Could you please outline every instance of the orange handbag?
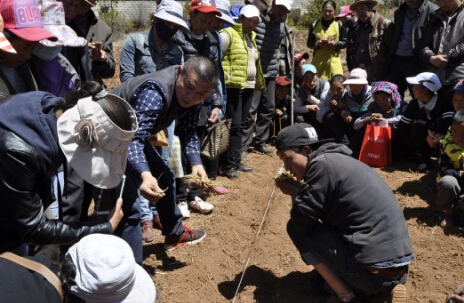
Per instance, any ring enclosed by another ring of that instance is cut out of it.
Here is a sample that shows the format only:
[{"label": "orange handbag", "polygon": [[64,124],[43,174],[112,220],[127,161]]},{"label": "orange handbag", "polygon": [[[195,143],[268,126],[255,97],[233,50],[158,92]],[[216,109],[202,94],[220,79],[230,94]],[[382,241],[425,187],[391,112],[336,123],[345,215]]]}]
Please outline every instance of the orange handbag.
[{"label": "orange handbag", "polygon": [[360,152],[359,156],[359,160],[364,163],[371,166],[376,167],[383,167],[391,165],[392,161],[391,148],[391,140],[392,136],[391,131],[391,126],[381,126],[369,124],[366,127],[365,133]]}]

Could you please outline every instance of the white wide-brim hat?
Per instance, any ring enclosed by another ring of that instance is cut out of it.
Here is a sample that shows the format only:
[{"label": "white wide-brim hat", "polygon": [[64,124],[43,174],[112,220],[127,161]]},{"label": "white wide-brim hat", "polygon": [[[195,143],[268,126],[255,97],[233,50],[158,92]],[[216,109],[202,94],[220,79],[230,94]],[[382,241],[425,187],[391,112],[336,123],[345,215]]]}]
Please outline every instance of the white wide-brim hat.
[{"label": "white wide-brim hat", "polygon": [[216,8],[223,14],[220,16],[215,16],[218,18],[224,21],[233,26],[235,25],[235,21],[233,19],[230,14],[230,2],[227,0],[216,0],[215,2],[216,4]]},{"label": "white wide-brim hat", "polygon": [[130,116],[132,124],[131,130],[127,131],[120,128],[108,117],[99,104],[90,97],[79,100],[76,105],[62,114],[57,123],[59,143],[62,151],[66,157],[69,166],[73,168],[85,181],[99,188],[114,188],[119,184],[125,171],[128,151],[128,147],[134,136],[137,126],[137,121],[135,113],[129,104],[124,100],[114,95],[113,96],[121,100],[120,104],[126,109]]},{"label": "white wide-brim hat", "polygon": [[58,40],[54,42],[47,40],[41,40],[40,43],[46,46],[51,47],[60,46],[79,47],[84,47],[87,43],[86,39],[79,37],[73,29],[65,24],[65,15],[64,8],[62,3],[55,0],[38,0],[38,6],[41,11],[43,27],[48,31],[58,38]]},{"label": "white wide-brim hat", "polygon": [[155,17],[170,22],[174,23],[180,26],[183,32],[190,32],[189,26],[183,18],[183,8],[181,4],[173,0],[162,0],[158,5],[154,14]]},{"label": "white wide-brim hat", "polygon": [[83,238],[69,249],[67,253],[72,259],[76,269],[75,284],[70,287],[70,291],[75,295],[85,300],[86,303],[154,303],[156,296],[156,289],[153,281],[147,272],[139,265],[135,261],[132,250],[128,244],[122,239],[114,235],[98,234],[91,234]]},{"label": "white wide-brim hat", "polygon": [[344,85],[352,84],[356,84],[361,85],[368,84],[367,77],[367,73],[364,69],[358,68],[354,68],[350,73],[350,74],[349,78],[342,83]]}]

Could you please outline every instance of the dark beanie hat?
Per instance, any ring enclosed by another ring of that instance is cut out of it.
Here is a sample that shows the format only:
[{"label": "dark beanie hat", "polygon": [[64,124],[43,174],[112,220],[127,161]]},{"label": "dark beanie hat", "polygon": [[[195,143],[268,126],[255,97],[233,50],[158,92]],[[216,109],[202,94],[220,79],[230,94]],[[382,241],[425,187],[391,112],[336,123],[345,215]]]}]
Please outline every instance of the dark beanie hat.
[{"label": "dark beanie hat", "polygon": [[291,125],[284,128],[279,132],[275,140],[275,145],[278,151],[285,149],[297,148],[304,146],[310,146],[316,148],[322,144],[328,142],[332,142],[332,139],[327,139],[319,140],[317,133],[314,127],[309,124],[305,123],[296,123],[298,124]]}]

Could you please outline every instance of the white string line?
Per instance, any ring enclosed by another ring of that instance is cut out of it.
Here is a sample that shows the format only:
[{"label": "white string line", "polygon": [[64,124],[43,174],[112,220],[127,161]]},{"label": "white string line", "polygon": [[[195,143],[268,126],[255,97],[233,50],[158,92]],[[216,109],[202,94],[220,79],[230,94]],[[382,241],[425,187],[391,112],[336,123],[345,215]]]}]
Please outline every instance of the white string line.
[{"label": "white string line", "polygon": [[257,232],[250,248],[247,259],[240,278],[238,286],[236,290],[233,298],[232,303],[234,303],[239,291],[249,263],[252,254],[254,250],[254,246],[258,238],[263,225],[267,214],[271,204],[272,198],[276,188],[276,185],[274,184],[273,188],[271,193],[265,210],[260,224]]}]

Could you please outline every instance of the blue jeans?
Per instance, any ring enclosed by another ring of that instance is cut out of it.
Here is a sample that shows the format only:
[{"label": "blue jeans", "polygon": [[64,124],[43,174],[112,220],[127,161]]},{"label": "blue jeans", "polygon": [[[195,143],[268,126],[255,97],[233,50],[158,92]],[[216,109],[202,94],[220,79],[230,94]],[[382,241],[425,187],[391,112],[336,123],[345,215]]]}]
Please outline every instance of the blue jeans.
[{"label": "blue jeans", "polygon": [[[154,215],[158,215],[158,212],[156,208],[156,204],[152,203],[148,203],[150,202],[139,194],[139,200],[135,203],[140,203],[140,207],[142,214],[141,221],[152,221]],[[169,159],[170,159],[173,142],[174,133],[175,127],[175,121],[173,121],[171,125],[167,128],[165,130],[166,135],[169,145],[168,147],[156,147],[157,151],[161,154],[161,156],[165,162],[165,163],[169,163]]]},{"label": "blue jeans", "polygon": [[[161,176],[158,181],[160,187],[166,189],[165,196],[156,203],[156,207],[163,227],[162,234],[166,236],[180,236],[184,230],[182,223],[182,215],[176,203],[175,195],[176,189],[175,175],[163,159],[154,146],[147,142],[144,148],[144,153],[153,176],[157,178]],[[140,226],[141,212],[139,194],[139,189],[142,181],[139,173],[128,163],[126,169],[126,183],[123,195],[123,207],[124,217],[117,229],[115,233],[120,236],[131,246],[137,263],[142,264],[142,235]]]},{"label": "blue jeans", "polygon": [[406,282],[407,276],[398,277],[398,279],[390,279],[371,273],[364,264],[357,263],[352,250],[337,231],[322,223],[316,223],[312,231],[305,234],[299,233],[294,227],[290,220],[287,225],[287,231],[294,244],[299,251],[305,264],[312,265],[322,263],[329,267],[353,289],[361,292],[365,295],[375,295],[392,289],[398,284]]}]

